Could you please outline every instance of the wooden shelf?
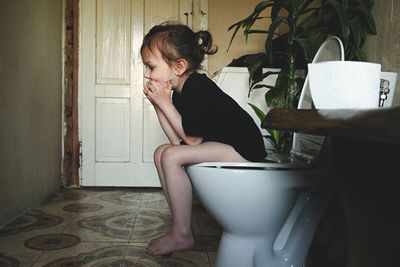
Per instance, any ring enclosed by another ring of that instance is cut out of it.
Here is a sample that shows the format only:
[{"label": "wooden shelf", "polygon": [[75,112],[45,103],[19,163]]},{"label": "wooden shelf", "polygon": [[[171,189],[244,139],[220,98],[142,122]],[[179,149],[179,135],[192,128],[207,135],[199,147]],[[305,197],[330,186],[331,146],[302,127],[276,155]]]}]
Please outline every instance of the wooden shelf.
[{"label": "wooden shelf", "polygon": [[346,137],[400,144],[400,107],[377,109],[326,109],[314,110],[290,109],[273,109],[268,112],[261,125],[262,128],[269,129],[285,130],[310,134],[325,135],[336,137]]}]

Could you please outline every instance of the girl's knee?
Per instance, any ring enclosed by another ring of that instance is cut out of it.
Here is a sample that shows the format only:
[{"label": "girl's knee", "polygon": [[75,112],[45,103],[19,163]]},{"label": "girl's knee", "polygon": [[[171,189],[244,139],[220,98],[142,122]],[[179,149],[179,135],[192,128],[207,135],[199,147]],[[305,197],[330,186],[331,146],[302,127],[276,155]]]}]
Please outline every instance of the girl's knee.
[{"label": "girl's knee", "polygon": [[179,161],[179,148],[176,147],[171,145],[163,149],[160,159],[162,165],[167,164],[177,164]]},{"label": "girl's knee", "polygon": [[164,150],[170,146],[173,146],[170,144],[164,144],[162,145],[161,145],[155,150],[153,155],[155,164],[159,164],[161,162],[161,158],[164,151]]}]

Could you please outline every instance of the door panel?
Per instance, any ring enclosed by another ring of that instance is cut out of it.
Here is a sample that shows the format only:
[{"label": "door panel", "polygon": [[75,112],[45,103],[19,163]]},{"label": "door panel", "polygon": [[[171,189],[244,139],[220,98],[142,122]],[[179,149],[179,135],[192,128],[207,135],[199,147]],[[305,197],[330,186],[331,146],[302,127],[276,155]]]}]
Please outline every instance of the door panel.
[{"label": "door panel", "polygon": [[96,98],[96,145],[95,143],[96,151],[96,162],[130,162],[130,140],[129,105],[130,107],[129,99],[107,98]]},{"label": "door panel", "polygon": [[96,84],[130,84],[131,58],[130,49],[131,51],[131,34],[130,19],[132,15],[131,12],[131,0],[97,0],[96,39]]},{"label": "door panel", "polygon": [[164,1],[156,0],[146,0],[145,3],[145,18],[144,16],[145,22],[144,29],[146,34],[150,28],[155,25],[161,23],[165,21],[179,21],[179,0],[162,0]]}]

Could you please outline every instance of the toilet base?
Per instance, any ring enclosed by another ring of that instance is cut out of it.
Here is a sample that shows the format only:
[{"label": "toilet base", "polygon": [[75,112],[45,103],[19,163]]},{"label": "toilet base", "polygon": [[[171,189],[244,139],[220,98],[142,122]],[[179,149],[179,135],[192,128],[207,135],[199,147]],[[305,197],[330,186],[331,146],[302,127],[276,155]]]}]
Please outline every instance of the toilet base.
[{"label": "toilet base", "polygon": [[215,263],[214,267],[235,267],[252,266],[256,267],[265,265],[265,262],[268,262],[268,257],[273,255],[267,255],[268,249],[272,246],[267,244],[266,240],[269,240],[265,237],[255,236],[242,236],[229,233],[223,232],[219,245],[217,257]]},{"label": "toilet base", "polygon": [[[280,231],[276,239],[259,233],[257,234],[241,234],[224,231],[221,238],[215,263],[215,267],[304,267],[305,258],[321,216],[332,195],[333,191],[326,191],[322,190],[319,192],[304,192],[300,193],[297,200]],[[273,239],[274,244],[270,243]]]}]

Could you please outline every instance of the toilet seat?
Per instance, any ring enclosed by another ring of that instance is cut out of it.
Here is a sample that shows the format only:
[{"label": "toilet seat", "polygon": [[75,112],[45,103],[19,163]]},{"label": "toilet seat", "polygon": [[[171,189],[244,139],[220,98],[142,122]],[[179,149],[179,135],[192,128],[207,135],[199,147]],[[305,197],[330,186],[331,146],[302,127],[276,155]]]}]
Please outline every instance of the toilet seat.
[{"label": "toilet seat", "polygon": [[290,169],[294,170],[303,169],[313,169],[318,168],[318,166],[307,162],[299,163],[301,162],[291,163],[284,163],[270,162],[266,163],[262,162],[247,162],[243,163],[233,162],[202,162],[204,163],[195,164],[190,166],[196,167],[217,168],[225,169],[252,170],[275,170]]}]

